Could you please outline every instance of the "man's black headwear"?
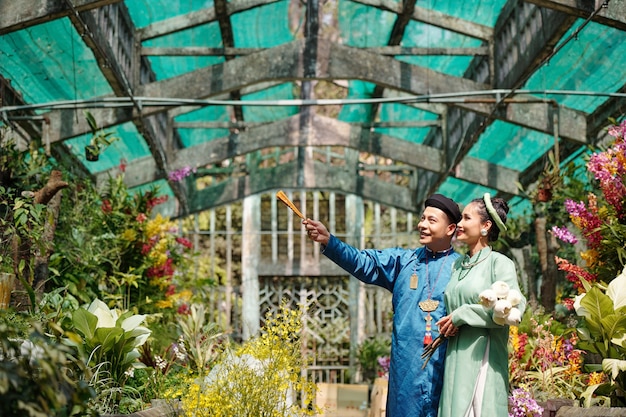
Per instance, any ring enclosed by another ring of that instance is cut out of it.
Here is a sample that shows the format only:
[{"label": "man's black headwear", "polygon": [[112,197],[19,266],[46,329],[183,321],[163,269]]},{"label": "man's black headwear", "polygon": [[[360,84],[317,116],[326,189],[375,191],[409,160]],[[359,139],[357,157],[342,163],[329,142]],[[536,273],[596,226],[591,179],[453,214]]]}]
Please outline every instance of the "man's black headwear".
[{"label": "man's black headwear", "polygon": [[461,213],[457,204],[451,199],[444,196],[440,194],[432,194],[425,202],[425,207],[434,207],[439,209],[445,212],[451,222],[457,224],[461,219]]}]

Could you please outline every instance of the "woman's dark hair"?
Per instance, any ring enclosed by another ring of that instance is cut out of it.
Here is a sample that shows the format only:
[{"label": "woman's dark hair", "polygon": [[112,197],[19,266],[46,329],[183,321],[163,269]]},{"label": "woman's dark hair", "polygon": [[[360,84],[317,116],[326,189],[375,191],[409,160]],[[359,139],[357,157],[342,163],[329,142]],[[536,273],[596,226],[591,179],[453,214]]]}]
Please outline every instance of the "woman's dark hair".
[{"label": "woman's dark hair", "polygon": [[[493,224],[488,233],[488,241],[495,241],[499,239],[500,229],[489,213],[487,209],[483,198],[476,198],[470,202],[476,204],[476,210],[481,219],[482,223],[488,220]],[[509,207],[506,201],[501,198],[491,198],[492,204],[498,215],[504,224],[506,224]]]}]

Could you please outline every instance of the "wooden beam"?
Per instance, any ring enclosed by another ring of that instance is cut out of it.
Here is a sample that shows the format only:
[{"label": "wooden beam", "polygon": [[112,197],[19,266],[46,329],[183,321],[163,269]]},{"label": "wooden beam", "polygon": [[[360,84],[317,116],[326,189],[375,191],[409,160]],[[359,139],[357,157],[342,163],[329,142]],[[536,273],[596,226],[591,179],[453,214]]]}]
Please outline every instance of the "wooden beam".
[{"label": "wooden beam", "polygon": [[137,38],[142,42],[159,37],[185,30],[215,21],[216,17],[214,6],[209,8],[203,9],[159,21],[137,30],[136,33]]},{"label": "wooden beam", "polygon": [[[22,0],[18,1],[0,1],[0,35],[4,35],[8,33],[36,25],[68,16],[74,13],[64,0]],[[97,8],[120,2],[123,0],[73,0],[73,5],[76,10],[80,12]]]},{"label": "wooden beam", "polygon": [[439,56],[443,55],[448,56],[466,56],[489,55],[489,47],[462,48],[462,47],[457,48],[451,47],[447,48],[443,47],[439,48],[425,48],[413,47],[391,46],[386,46],[384,47],[373,47],[363,48],[364,50],[381,55],[400,56]]},{"label": "wooden beam", "polygon": [[510,195],[518,195],[519,191],[516,184],[519,180],[519,172],[511,169],[487,162],[487,161],[466,156],[455,168],[452,173],[454,177],[476,184],[492,188]]},{"label": "wooden beam", "polygon": [[616,28],[622,30],[626,30],[626,1],[622,0],[609,0],[607,7],[602,7],[603,1],[558,0],[557,0],[525,0],[526,2],[534,4],[541,7],[556,10],[563,13],[586,19],[594,12],[596,8],[601,7],[600,12],[592,19],[592,21]]},{"label": "wooden beam", "polygon": [[[303,40],[299,40],[255,54],[243,57],[168,79],[143,85],[135,95],[149,97],[206,98],[269,80],[295,80],[304,78],[304,71],[302,66]],[[320,40],[317,53],[316,79],[331,80],[358,79],[371,82],[385,87],[417,95],[429,92],[433,94],[454,92],[487,90],[490,86],[462,78],[454,77],[425,68],[357,49]],[[504,112],[495,114],[496,118],[547,133],[552,133],[548,110],[549,105],[545,103],[527,103],[524,112],[516,110],[518,104],[512,105]],[[71,120],[74,110],[61,110],[50,113],[54,136],[51,140],[56,141],[90,132],[86,123],[62,124],[62,120]],[[568,123],[567,129],[562,129],[561,134],[565,139],[584,142],[586,129],[584,113],[562,108],[561,110],[575,116]],[[104,127],[129,121],[132,115],[129,109],[94,109],[92,113]],[[493,103],[468,99],[449,104],[483,115],[492,115]],[[144,115],[165,111],[165,108],[143,108]],[[532,111],[535,117],[529,118],[525,111]]]},{"label": "wooden beam", "polygon": [[[358,176],[354,168],[346,167],[332,167],[315,161],[308,171],[301,190],[315,190],[334,191],[349,194],[354,194],[369,200],[393,207],[412,212],[418,212],[419,208],[413,203],[413,194],[409,188],[370,178]],[[193,195],[190,201],[190,208],[192,213],[240,200],[247,196],[281,188],[297,188],[298,165],[294,162],[270,168],[258,169],[245,176],[231,177],[221,182],[198,191]]]},{"label": "wooden beam", "polygon": [[[172,169],[177,169],[187,166],[197,168],[272,147],[285,147],[308,146],[316,147],[335,146],[353,149],[392,159],[412,167],[442,174],[441,150],[372,132],[367,129],[320,115],[314,115],[307,129],[301,129],[298,115],[287,119],[251,128],[239,134],[213,140],[206,143],[177,151],[170,159]],[[518,179],[518,172],[497,165],[471,158],[462,161],[456,168],[454,174],[468,181],[494,188],[512,195],[517,193],[515,183]],[[130,188],[159,179],[155,174],[156,166],[152,158],[146,158],[133,161],[126,168],[125,181]],[[114,167],[109,170],[98,174],[97,183],[105,180],[110,176],[114,177],[120,173],[118,167]],[[302,139],[301,131],[308,131],[306,137]]]},{"label": "wooden beam", "polygon": [[[493,29],[487,26],[478,24],[473,22],[448,15],[433,9],[428,9],[420,7],[415,7],[412,17],[414,20],[457,33],[468,36],[487,41],[491,39],[493,34]],[[358,3],[378,8],[398,14],[401,13],[402,3],[391,0],[352,0]]]},{"label": "wooden beam", "polygon": [[146,56],[231,56],[231,57],[251,54],[262,51],[267,48],[236,48],[228,47],[220,48],[198,47],[142,47],[141,51],[141,55]]},{"label": "wooden beam", "polygon": [[[208,8],[199,10],[171,18],[162,20],[137,30],[139,40],[143,41],[189,29],[195,27],[213,22],[217,20],[216,10],[213,6]],[[273,3],[280,0],[235,0],[227,2],[226,11],[227,16],[257,7]]]}]

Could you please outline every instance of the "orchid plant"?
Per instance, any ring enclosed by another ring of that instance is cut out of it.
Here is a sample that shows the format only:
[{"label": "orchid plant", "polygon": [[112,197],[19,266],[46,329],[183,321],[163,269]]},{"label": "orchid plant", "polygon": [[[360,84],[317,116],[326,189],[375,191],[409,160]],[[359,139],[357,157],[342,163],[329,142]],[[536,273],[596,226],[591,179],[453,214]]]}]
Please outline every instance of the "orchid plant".
[{"label": "orchid plant", "polygon": [[577,230],[573,233],[564,226],[555,225],[552,230],[553,234],[562,241],[569,244],[575,244],[580,236],[585,249],[577,255],[583,261],[578,264],[560,257],[555,258],[559,268],[566,272],[566,277],[573,285],[578,294],[575,298],[565,299],[564,303],[582,319],[577,329],[580,339],[579,348],[602,356],[602,364],[587,366],[592,371],[603,371],[607,379],[591,384],[582,396],[586,406],[603,400],[617,406],[626,406],[626,328],[626,277],[623,270],[626,260],[626,120],[609,127],[608,134],[615,139],[606,149],[590,154],[586,165],[594,190],[588,193],[585,201],[569,199],[564,202],[571,223]]},{"label": "orchid plant", "polygon": [[[578,315],[583,317],[584,326],[577,328],[581,341],[579,346],[589,352],[600,354],[602,358],[601,369],[608,377],[606,381],[589,386],[582,396],[585,405],[589,406],[598,401],[600,397],[609,398],[611,406],[626,407],[626,267],[622,272],[606,286],[595,283],[594,285],[582,280],[586,292],[577,297],[574,306]],[[597,366],[591,370],[599,370]]]}]

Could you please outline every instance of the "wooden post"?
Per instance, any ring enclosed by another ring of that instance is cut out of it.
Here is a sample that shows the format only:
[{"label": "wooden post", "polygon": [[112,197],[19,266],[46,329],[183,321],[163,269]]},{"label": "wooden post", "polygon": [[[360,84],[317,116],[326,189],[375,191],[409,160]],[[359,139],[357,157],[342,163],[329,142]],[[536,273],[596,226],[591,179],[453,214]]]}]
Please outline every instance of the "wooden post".
[{"label": "wooden post", "polygon": [[242,334],[243,340],[247,340],[259,333],[260,329],[260,313],[259,308],[260,297],[259,290],[258,269],[260,256],[261,238],[260,240],[261,218],[261,200],[260,195],[253,195],[243,199],[243,222],[242,251]]},{"label": "wooden post", "polygon": [[[364,335],[363,315],[364,291],[363,284],[354,277],[350,277],[349,286],[350,337],[350,367],[355,369],[357,348]],[[363,199],[354,195],[347,195],[345,200],[346,214],[346,242],[357,248],[362,248],[362,232],[364,220],[363,205]]]}]

